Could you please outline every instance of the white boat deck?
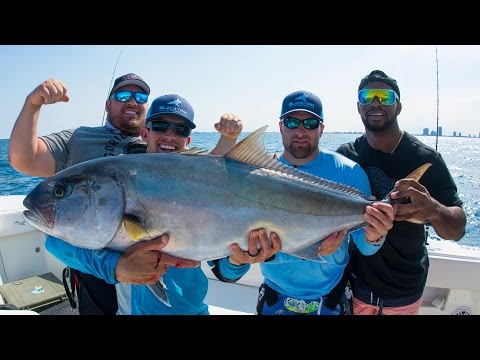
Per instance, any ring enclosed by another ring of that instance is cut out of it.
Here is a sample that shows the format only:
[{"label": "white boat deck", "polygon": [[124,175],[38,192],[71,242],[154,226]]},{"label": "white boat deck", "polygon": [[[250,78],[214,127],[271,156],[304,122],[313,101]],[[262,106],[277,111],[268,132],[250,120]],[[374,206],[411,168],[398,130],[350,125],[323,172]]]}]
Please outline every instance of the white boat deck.
[{"label": "white boat deck", "polygon": [[[430,263],[430,269],[424,296],[424,302],[421,309],[420,314],[437,314],[441,315],[458,314],[480,314],[480,249],[471,247],[463,246],[451,241],[441,241],[430,239],[428,248]],[[60,279],[64,265],[46,251],[44,247],[44,235],[24,220],[23,215],[23,195],[0,196],[0,284],[7,283],[50,272]],[[253,265],[248,273],[235,284],[221,282],[217,280],[206,263],[202,263],[202,268],[209,279],[209,288],[206,299],[211,314],[216,315],[228,314],[243,315],[254,314],[258,293],[258,288],[262,281],[262,278],[258,264]],[[59,306],[58,311],[62,314],[70,312],[69,306],[63,307]],[[0,310],[0,314],[6,313],[15,314],[15,310]],[[0,295],[0,305],[3,299]]]}]

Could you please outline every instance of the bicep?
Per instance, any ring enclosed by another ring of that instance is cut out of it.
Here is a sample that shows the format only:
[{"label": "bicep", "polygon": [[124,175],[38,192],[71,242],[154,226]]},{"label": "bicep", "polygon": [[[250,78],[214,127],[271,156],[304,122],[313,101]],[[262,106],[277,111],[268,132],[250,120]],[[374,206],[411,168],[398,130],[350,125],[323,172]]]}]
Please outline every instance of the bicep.
[{"label": "bicep", "polygon": [[34,176],[38,176],[47,177],[51,176],[55,174],[55,160],[52,154],[44,141],[41,138],[38,143],[38,147],[30,164],[28,167],[28,174]]}]

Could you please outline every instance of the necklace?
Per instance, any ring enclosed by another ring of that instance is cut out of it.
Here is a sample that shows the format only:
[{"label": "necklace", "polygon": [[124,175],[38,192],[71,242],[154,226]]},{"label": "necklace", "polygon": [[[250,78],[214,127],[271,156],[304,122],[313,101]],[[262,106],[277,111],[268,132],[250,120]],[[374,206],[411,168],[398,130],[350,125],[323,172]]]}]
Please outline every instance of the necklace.
[{"label": "necklace", "polygon": [[391,154],[393,154],[399,145],[403,137],[404,132],[402,129],[400,138],[397,143],[393,149],[390,153]]}]

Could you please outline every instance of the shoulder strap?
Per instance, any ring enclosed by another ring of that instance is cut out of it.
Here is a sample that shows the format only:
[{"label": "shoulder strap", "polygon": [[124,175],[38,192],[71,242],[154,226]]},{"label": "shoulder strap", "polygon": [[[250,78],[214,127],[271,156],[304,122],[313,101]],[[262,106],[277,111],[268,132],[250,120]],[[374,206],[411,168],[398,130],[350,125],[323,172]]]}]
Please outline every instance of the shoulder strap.
[{"label": "shoulder strap", "polygon": [[[338,303],[339,304],[343,294],[345,293],[345,289],[349,280],[351,274],[352,268],[352,259],[351,257],[345,268],[342,276],[340,280],[334,288],[330,292],[327,296],[326,301],[326,306],[331,310],[335,309]],[[354,245],[351,235],[349,235],[349,250],[352,250]]]},{"label": "shoulder strap", "polygon": [[[62,276],[63,283],[66,293],[67,297],[72,308],[72,309],[76,309],[77,305],[74,299],[75,297],[75,288],[78,281],[75,280],[76,275],[73,273],[72,275],[72,269],[69,267],[67,267],[63,269]],[[70,282],[70,284],[68,284],[68,279]]]}]

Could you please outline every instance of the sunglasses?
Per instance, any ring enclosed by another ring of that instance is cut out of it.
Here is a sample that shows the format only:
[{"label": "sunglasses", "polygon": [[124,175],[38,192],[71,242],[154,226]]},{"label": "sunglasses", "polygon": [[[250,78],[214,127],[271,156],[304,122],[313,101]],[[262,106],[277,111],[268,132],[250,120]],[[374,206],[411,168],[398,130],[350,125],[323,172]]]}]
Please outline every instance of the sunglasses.
[{"label": "sunglasses", "polygon": [[296,118],[292,117],[286,117],[288,118],[284,118],[281,122],[283,122],[284,126],[285,126],[290,129],[297,129],[299,126],[301,122],[306,130],[313,130],[318,128],[321,122],[323,122],[323,121],[317,118],[309,118],[304,120],[300,120]]},{"label": "sunglasses", "polygon": [[392,105],[399,100],[398,96],[395,91],[388,89],[364,89],[358,92],[358,100],[361,105],[367,105],[372,103],[375,97],[376,97],[381,104],[386,105]]},{"label": "sunglasses", "polygon": [[111,97],[118,101],[123,102],[127,102],[134,96],[135,101],[139,104],[143,104],[147,102],[148,100],[148,96],[146,93],[142,92],[133,92],[129,90],[123,90],[121,91],[115,92]]},{"label": "sunglasses", "polygon": [[151,121],[146,124],[146,127],[151,130],[157,132],[167,132],[173,125],[173,128],[175,135],[185,138],[189,136],[191,132],[191,128],[185,125],[178,124],[174,124],[167,121],[161,120],[159,121]]}]

